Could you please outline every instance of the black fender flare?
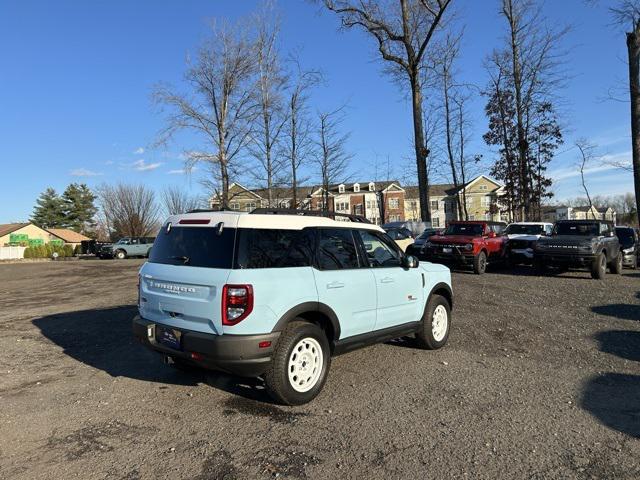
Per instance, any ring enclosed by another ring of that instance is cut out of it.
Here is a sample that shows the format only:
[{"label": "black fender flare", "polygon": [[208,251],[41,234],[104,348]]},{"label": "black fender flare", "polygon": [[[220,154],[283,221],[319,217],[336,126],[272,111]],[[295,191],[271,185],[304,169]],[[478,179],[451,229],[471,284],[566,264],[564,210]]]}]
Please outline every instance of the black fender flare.
[{"label": "black fender flare", "polygon": [[432,288],[429,292],[428,296],[427,297],[427,304],[434,292],[441,290],[445,290],[448,294],[449,298],[450,308],[453,309],[453,293],[451,288],[450,285],[444,282],[440,282],[435,285]]},{"label": "black fender flare", "polygon": [[283,314],[274,327],[273,327],[272,332],[279,332],[285,329],[287,324],[294,319],[302,314],[311,312],[316,313],[320,313],[326,316],[330,321],[334,334],[334,340],[339,340],[341,332],[339,319],[333,309],[327,305],[321,302],[304,302],[293,307]]}]

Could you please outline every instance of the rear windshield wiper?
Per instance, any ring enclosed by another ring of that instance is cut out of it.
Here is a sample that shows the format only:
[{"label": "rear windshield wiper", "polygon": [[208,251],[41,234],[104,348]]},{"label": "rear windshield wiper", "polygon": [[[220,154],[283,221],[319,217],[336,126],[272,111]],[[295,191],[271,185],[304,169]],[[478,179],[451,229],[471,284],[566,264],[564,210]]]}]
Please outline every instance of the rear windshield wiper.
[{"label": "rear windshield wiper", "polygon": [[187,264],[190,262],[190,258],[186,256],[172,256],[171,259],[178,260],[180,260],[184,263],[182,264]]}]

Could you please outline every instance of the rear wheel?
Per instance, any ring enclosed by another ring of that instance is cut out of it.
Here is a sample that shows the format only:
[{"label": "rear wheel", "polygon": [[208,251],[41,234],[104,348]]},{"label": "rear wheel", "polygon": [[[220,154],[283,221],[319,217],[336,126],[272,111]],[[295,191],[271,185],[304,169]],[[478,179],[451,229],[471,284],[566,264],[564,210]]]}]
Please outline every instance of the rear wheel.
[{"label": "rear wheel", "polygon": [[481,251],[479,254],[474,257],[473,265],[473,269],[474,273],[480,275],[485,273],[487,265],[487,257],[485,252]]},{"label": "rear wheel", "polygon": [[297,319],[287,326],[280,336],[274,355],[264,377],[267,390],[274,399],[286,405],[297,405],[306,403],[312,400],[320,393],[326,380],[330,363],[330,355],[329,344],[325,334],[321,328],[314,324]]},{"label": "rear wheel", "polygon": [[620,274],[622,273],[623,265],[623,260],[622,253],[619,253],[610,266],[610,272],[614,274]]},{"label": "rear wheel", "polygon": [[418,341],[418,345],[422,348],[432,350],[442,348],[447,342],[449,334],[451,321],[451,308],[446,298],[440,295],[434,294],[429,300],[423,316],[421,327],[416,336]]},{"label": "rear wheel", "polygon": [[591,274],[592,278],[597,279],[603,279],[605,275],[606,271],[606,258],[604,253],[599,253],[594,259],[592,263],[591,270]]},{"label": "rear wheel", "polygon": [[126,257],[126,252],[122,250],[118,250],[115,254],[115,258],[120,259],[125,259]]}]

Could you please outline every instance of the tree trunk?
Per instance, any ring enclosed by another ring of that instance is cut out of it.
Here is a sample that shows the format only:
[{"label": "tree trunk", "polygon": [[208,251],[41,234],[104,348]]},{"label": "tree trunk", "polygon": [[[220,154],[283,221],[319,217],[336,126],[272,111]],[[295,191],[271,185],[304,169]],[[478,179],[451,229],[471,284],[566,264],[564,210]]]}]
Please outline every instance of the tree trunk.
[{"label": "tree trunk", "polygon": [[411,77],[412,99],[413,122],[414,132],[414,141],[416,156],[419,197],[421,220],[427,222],[431,222],[431,215],[429,199],[429,184],[427,168],[427,159],[429,152],[425,145],[425,138],[423,126],[422,101],[422,95],[421,86],[419,81],[417,67]]},{"label": "tree trunk", "polygon": [[[459,185],[452,144],[451,119],[447,73],[445,73],[443,93],[444,98],[445,114],[446,142],[449,161],[452,174],[452,178],[455,190],[457,191]],[[463,212],[462,204],[460,200],[460,196],[456,194],[456,202],[458,213],[458,218],[464,218],[466,221],[466,212]]]},{"label": "tree trunk", "polygon": [[632,154],[635,194],[636,208],[636,212],[640,212],[640,23],[634,26],[634,31],[627,34],[627,42],[629,73],[630,98],[631,106],[631,122]]},{"label": "tree trunk", "polygon": [[297,203],[297,152],[296,150],[297,146],[296,142],[297,128],[296,113],[294,100],[292,98],[291,105],[290,119],[291,121],[291,130],[290,134],[291,142],[291,156],[292,188],[292,208],[298,208]]}]

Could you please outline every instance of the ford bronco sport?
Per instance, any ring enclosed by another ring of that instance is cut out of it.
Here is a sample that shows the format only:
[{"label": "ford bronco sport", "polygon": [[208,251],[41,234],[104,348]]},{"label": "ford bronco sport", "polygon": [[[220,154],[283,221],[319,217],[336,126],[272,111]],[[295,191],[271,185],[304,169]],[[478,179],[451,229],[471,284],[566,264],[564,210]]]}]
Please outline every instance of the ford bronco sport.
[{"label": "ford bronco sport", "polygon": [[556,222],[551,236],[541,238],[536,244],[534,258],[534,264],[537,270],[542,273],[549,267],[555,267],[565,271],[571,268],[588,268],[591,272],[591,276],[595,279],[601,279],[605,277],[607,265],[612,273],[619,274],[622,270],[622,256],[618,239],[615,234],[614,227],[611,222],[599,220],[565,220]]},{"label": "ford bronco sport", "polygon": [[506,223],[502,222],[480,221],[453,221],[442,234],[430,237],[423,247],[422,252],[425,258],[429,261],[461,265],[471,265],[475,274],[483,274],[489,262],[502,262],[504,258],[506,239],[503,235]]},{"label": "ford bronco sport", "polygon": [[320,216],[319,212],[258,209],[250,213],[228,212],[197,212],[170,217],[161,228],[148,261],[139,271],[139,315],[133,319],[133,334],[145,345],[181,367],[195,365],[245,376],[262,376],[268,391],[276,400],[285,404],[301,404],[312,400],[321,390],[326,379],[332,356],[360,347],[415,333],[419,347],[438,350],[447,343],[451,321],[452,296],[450,271],[443,266],[420,262],[414,257],[408,256],[377,226],[360,217],[348,216],[346,222]]}]

